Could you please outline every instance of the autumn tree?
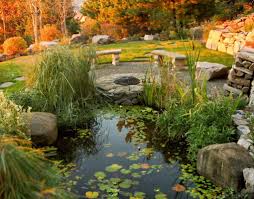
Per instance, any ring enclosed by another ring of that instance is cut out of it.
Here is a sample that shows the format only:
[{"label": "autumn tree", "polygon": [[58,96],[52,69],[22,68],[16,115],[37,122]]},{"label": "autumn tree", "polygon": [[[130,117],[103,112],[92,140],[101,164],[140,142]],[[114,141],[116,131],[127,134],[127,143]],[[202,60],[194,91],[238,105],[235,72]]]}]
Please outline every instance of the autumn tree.
[{"label": "autumn tree", "polygon": [[0,0],[0,41],[3,40],[7,39],[9,37],[17,35],[21,35],[24,34],[25,30],[25,26],[28,15],[27,6],[26,8],[25,0],[7,0],[9,1],[4,0]]}]

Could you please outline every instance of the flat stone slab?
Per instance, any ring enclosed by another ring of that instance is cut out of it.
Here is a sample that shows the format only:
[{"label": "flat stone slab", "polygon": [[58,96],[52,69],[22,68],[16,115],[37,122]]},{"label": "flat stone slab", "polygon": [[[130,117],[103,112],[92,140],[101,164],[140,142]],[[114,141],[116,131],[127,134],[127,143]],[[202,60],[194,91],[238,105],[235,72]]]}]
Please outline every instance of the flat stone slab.
[{"label": "flat stone slab", "polygon": [[0,89],[2,89],[10,87],[15,84],[12,82],[6,82],[1,84],[0,85]]},{"label": "flat stone slab", "polygon": [[223,78],[227,77],[229,69],[228,67],[222,64],[217,63],[203,62],[197,62],[197,67],[196,74],[198,79],[205,79],[210,80],[219,78]]},{"label": "flat stone slab", "polygon": [[[143,83],[142,83],[145,78],[145,74],[143,73],[123,73],[121,74],[114,74],[106,76],[101,77],[96,80],[96,85],[103,95],[112,101],[117,104],[130,105],[136,104],[139,102],[138,97],[143,91]],[[132,81],[130,84],[119,84],[118,81],[123,79],[127,80],[129,79],[136,80],[134,86]]]},{"label": "flat stone slab", "polygon": [[23,75],[22,77],[18,77],[13,80],[17,81],[25,81],[25,77]]},{"label": "flat stone slab", "polygon": [[150,53],[151,54],[156,55],[169,57],[177,59],[186,59],[186,56],[178,53],[171,52],[164,50],[155,50]]},{"label": "flat stone slab", "polygon": [[96,54],[97,56],[102,55],[119,54],[121,54],[122,50],[120,49],[114,49],[110,50],[106,50],[96,51]]}]

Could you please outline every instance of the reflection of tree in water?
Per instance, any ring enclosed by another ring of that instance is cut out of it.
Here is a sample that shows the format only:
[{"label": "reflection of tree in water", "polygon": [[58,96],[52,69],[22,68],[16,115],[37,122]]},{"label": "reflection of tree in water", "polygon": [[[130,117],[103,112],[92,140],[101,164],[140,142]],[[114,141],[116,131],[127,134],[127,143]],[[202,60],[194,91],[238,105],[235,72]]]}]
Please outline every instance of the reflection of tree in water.
[{"label": "reflection of tree in water", "polygon": [[[67,132],[62,133],[69,136],[59,136],[58,143],[57,141],[57,146],[59,154],[59,158],[64,159],[64,161],[68,163],[73,161],[81,156],[86,157],[92,156],[96,154],[103,148],[103,144],[107,138],[99,131],[101,125],[100,122],[95,121],[94,120],[92,125],[90,125],[90,129],[80,130],[81,131],[75,130],[70,130]],[[84,131],[87,131],[87,134],[84,134]]]}]

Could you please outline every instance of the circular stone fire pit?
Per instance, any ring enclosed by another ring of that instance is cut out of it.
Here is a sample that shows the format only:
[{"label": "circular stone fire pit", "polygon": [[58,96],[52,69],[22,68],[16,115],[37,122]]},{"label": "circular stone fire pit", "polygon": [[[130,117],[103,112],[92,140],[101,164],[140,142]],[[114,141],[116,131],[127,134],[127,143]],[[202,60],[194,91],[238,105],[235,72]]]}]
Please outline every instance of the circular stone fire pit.
[{"label": "circular stone fire pit", "polygon": [[143,86],[142,82],[145,78],[145,74],[141,73],[130,73],[126,74],[115,74],[107,76],[102,77],[96,80],[96,85],[99,90],[100,90],[102,95],[113,102],[117,104],[127,105],[131,105],[138,104],[140,100],[139,101],[139,96],[142,94],[143,90]]},{"label": "circular stone fire pit", "polygon": [[117,84],[124,86],[132,85],[136,85],[140,83],[140,80],[138,78],[131,76],[125,76],[121,77],[115,80],[114,83]]}]

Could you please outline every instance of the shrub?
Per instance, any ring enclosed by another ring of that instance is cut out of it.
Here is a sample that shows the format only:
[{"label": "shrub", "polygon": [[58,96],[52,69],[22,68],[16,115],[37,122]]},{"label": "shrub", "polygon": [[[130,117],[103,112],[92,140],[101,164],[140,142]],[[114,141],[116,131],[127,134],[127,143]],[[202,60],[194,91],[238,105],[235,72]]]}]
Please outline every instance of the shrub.
[{"label": "shrub", "polygon": [[23,53],[27,47],[27,44],[25,40],[21,37],[13,37],[8,39],[4,42],[3,46],[4,52],[4,53],[8,55],[12,55],[19,54]]},{"label": "shrub", "polygon": [[119,25],[112,24],[106,23],[104,23],[100,25],[101,33],[107,35],[108,35],[114,38],[115,39],[121,39],[128,36],[128,31]]},{"label": "shrub", "polygon": [[51,25],[47,24],[49,25],[45,25],[42,29],[40,33],[41,35],[41,40],[46,41],[52,41],[56,39],[60,38],[61,34],[59,30],[58,30],[56,25]]},{"label": "shrub", "polygon": [[23,120],[22,121],[22,116],[23,112],[22,107],[15,104],[4,96],[3,92],[0,92],[0,136],[4,134],[15,135],[21,136],[24,137],[26,136],[25,133],[27,131],[26,126]]},{"label": "shrub", "polygon": [[84,114],[84,112],[88,112],[89,103],[93,101],[95,94],[94,80],[92,71],[90,69],[95,53],[94,49],[86,48],[82,48],[77,52],[73,52],[67,47],[59,47],[47,50],[43,53],[41,62],[36,67],[34,73],[34,77],[29,79],[34,79],[34,88],[45,100],[43,106],[45,111],[56,113],[63,122],[68,125],[75,124],[79,120],[81,116],[84,118],[89,116],[89,113]]},{"label": "shrub", "polygon": [[[190,160],[196,160],[196,156],[199,149],[212,144],[222,143],[226,143],[234,140],[235,136],[235,129],[233,128],[232,117],[238,107],[240,100],[233,101],[233,99],[224,97],[220,99],[216,99],[216,101],[209,101],[200,105],[195,107],[192,111],[190,118],[190,129],[186,135],[188,144],[189,144],[188,151],[188,156]],[[223,113],[223,116],[220,115]]]},{"label": "shrub", "polygon": [[3,137],[2,135],[0,145],[0,199],[20,199],[24,198],[28,199],[39,198],[50,198],[54,199],[61,198],[67,199],[68,198],[75,198],[71,194],[66,191],[66,187],[63,187],[63,177],[61,173],[59,168],[52,162],[44,158],[44,153],[40,150],[31,148],[31,144],[29,141],[18,139],[14,137]]},{"label": "shrub", "polygon": [[80,29],[80,23],[76,20],[72,18],[70,19],[68,19],[66,23],[68,31],[70,34],[75,34],[79,33]]},{"label": "shrub", "polygon": [[100,27],[99,23],[95,20],[90,18],[87,18],[85,22],[81,25],[81,28],[82,34],[89,36],[94,36],[92,35],[100,34]]}]

